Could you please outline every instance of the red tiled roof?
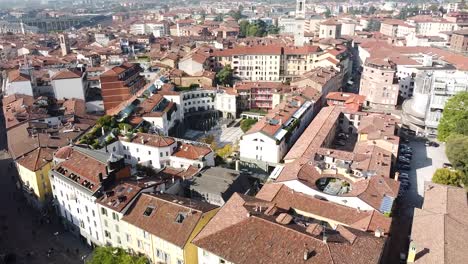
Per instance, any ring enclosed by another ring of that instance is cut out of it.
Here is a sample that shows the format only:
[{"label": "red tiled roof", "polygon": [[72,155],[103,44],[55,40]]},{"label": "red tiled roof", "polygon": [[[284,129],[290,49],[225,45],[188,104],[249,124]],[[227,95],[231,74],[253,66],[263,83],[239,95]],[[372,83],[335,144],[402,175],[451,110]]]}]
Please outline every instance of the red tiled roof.
[{"label": "red tiled roof", "polygon": [[203,146],[199,145],[199,146],[188,143],[184,143],[179,146],[179,147],[173,154],[173,156],[193,160],[197,160],[202,157],[204,157],[212,152],[211,148],[207,146]]},{"label": "red tiled roof", "polygon": [[82,72],[78,71],[73,71],[66,69],[64,70],[62,70],[53,75],[51,79],[54,80],[68,79],[81,78],[82,74]]},{"label": "red tiled roof", "polygon": [[[186,244],[190,242],[189,238],[195,230],[198,223],[203,217],[208,217],[204,214],[217,208],[217,207],[206,203],[177,196],[164,194],[153,195],[144,193],[137,199],[132,207],[129,211],[123,218],[123,220],[144,230],[152,234],[157,237],[175,245],[180,248],[184,248]],[[180,223],[175,220],[179,217],[179,213],[183,218]],[[151,210],[151,214],[145,215],[145,211],[148,212]]]}]

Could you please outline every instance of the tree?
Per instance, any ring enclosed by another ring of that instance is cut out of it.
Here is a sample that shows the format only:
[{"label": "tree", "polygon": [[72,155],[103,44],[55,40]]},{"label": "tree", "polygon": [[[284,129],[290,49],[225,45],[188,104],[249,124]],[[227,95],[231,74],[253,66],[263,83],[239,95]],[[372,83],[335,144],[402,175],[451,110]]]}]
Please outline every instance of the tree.
[{"label": "tree", "polygon": [[247,20],[244,20],[239,23],[240,30],[239,28],[239,37],[241,37],[242,38],[247,36],[247,32],[250,24]]},{"label": "tree", "polygon": [[438,139],[445,142],[450,135],[455,134],[465,135],[468,136],[468,92],[460,92],[448,100],[444,108],[443,115],[440,121],[438,128]]},{"label": "tree", "polygon": [[331,12],[329,8],[327,8],[324,14],[325,18],[327,18],[331,17]]},{"label": "tree", "polygon": [[381,23],[380,21],[375,19],[371,19],[369,22],[367,27],[366,30],[370,32],[379,31],[380,29]]},{"label": "tree", "polygon": [[219,14],[215,17],[214,21],[221,22],[222,22],[224,18],[223,14]]},{"label": "tree", "polygon": [[142,256],[133,256],[129,254],[124,250],[120,248],[106,247],[96,247],[93,252],[91,260],[87,261],[87,264],[146,264],[150,262],[146,257]]},{"label": "tree", "polygon": [[242,14],[242,12],[239,8],[239,10],[235,11],[232,10],[228,12],[228,15],[235,19],[237,21],[244,17]]},{"label": "tree", "polygon": [[221,71],[216,74],[216,77],[219,83],[223,85],[231,85],[233,80],[233,71],[230,65],[226,65]]},{"label": "tree", "polygon": [[370,6],[368,10],[368,14],[376,14],[374,13],[378,10],[373,6],[374,5]]},{"label": "tree", "polygon": [[432,178],[432,181],[435,183],[453,186],[461,186],[463,175],[460,171],[443,168],[441,169],[437,169]]},{"label": "tree", "polygon": [[446,153],[449,160],[454,167],[456,169],[463,173],[463,181],[465,185],[468,185],[468,136],[464,135],[455,134],[450,136],[447,140],[446,149]]},{"label": "tree", "polygon": [[433,13],[437,12],[439,9],[439,7],[437,5],[433,4],[430,6],[429,6],[428,10],[432,12]]},{"label": "tree", "polygon": [[232,154],[233,149],[231,144],[226,144],[225,146],[216,150],[216,154],[222,158],[224,159],[228,157],[228,156]]}]

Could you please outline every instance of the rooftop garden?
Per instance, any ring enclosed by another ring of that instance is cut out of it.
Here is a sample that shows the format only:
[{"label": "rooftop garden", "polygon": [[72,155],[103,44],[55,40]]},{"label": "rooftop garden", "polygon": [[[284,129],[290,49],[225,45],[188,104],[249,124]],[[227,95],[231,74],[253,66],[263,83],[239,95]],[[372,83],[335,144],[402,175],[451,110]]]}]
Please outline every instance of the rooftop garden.
[{"label": "rooftop garden", "polygon": [[119,122],[112,116],[106,115],[99,118],[96,122],[96,124],[89,132],[82,136],[78,143],[83,144],[89,145],[92,149],[99,149],[115,141],[119,135],[126,135],[131,134],[137,132],[146,132],[144,125],[136,129],[131,125],[125,122]]}]

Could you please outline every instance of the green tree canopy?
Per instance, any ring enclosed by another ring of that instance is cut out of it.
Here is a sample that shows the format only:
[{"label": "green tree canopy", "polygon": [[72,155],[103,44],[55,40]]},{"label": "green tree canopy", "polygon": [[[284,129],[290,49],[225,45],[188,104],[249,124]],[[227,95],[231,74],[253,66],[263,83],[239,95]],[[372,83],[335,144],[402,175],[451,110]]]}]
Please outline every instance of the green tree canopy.
[{"label": "green tree canopy", "polygon": [[444,108],[443,115],[440,121],[438,128],[438,139],[445,142],[450,135],[455,134],[459,134],[468,136],[468,92],[460,92],[448,100]]},{"label": "green tree canopy", "polygon": [[446,149],[446,153],[449,160],[454,167],[456,169],[463,173],[463,183],[468,186],[468,136],[455,134],[449,137],[447,141]]},{"label": "green tree canopy", "polygon": [[233,71],[230,65],[226,65],[222,70],[217,73],[216,77],[219,83],[223,85],[231,85],[233,81]]},{"label": "green tree canopy", "polygon": [[91,260],[87,261],[87,264],[145,264],[149,263],[148,259],[143,256],[133,256],[129,254],[124,250],[120,248],[106,247],[96,247],[93,252]]},{"label": "green tree canopy", "polygon": [[219,14],[215,17],[214,21],[221,22],[222,22],[224,18],[223,14]]},{"label": "green tree canopy", "polygon": [[461,185],[463,178],[463,173],[457,170],[454,170],[443,168],[439,169],[437,169],[432,178],[432,181],[435,183],[453,186],[461,186]]}]

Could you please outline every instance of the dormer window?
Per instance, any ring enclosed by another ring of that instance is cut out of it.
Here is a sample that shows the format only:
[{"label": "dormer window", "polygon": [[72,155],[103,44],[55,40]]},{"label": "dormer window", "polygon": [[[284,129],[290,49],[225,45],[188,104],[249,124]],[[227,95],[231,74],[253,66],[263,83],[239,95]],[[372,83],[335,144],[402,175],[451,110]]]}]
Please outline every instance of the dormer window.
[{"label": "dormer window", "polygon": [[175,220],[177,223],[182,223],[186,217],[187,215],[184,213],[179,212]]},{"label": "dormer window", "polygon": [[143,214],[145,216],[150,216],[153,211],[153,210],[156,208],[152,206],[148,206],[145,210]]}]

